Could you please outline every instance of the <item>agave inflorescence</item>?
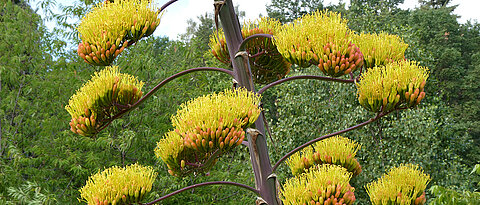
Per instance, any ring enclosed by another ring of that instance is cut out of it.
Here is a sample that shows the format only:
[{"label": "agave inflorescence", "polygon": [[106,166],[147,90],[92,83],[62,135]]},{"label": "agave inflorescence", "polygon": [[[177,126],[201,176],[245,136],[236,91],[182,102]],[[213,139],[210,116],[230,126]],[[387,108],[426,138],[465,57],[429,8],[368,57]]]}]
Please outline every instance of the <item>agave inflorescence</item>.
[{"label": "agave inflorescence", "polygon": [[313,145],[313,147],[308,147],[297,153],[293,155],[288,159],[287,163],[291,170],[294,175],[297,175],[306,172],[309,168],[313,167],[317,164],[332,164],[344,167],[347,171],[351,172],[353,176],[358,176],[361,172],[361,166],[355,156],[357,152],[361,146],[354,141],[344,137],[340,136],[336,136],[318,142]]},{"label": "agave inflorescence", "polygon": [[407,164],[391,169],[388,173],[383,175],[379,180],[366,185],[366,189],[371,201],[373,205],[390,204],[398,205],[403,204],[408,205],[413,204],[418,205],[425,204],[426,200],[425,195],[425,189],[430,180],[430,176],[428,174],[424,174],[422,170],[417,165]]},{"label": "agave inflorescence", "polygon": [[259,107],[260,97],[255,94],[244,89],[239,89],[235,90],[226,90],[223,92],[200,97],[183,104],[177,114],[172,117],[172,123],[175,130],[167,133],[164,138],[158,142],[155,150],[156,156],[161,158],[168,165],[170,175],[181,177],[193,171],[202,172],[206,171],[214,165],[219,154],[229,151],[242,143],[245,137],[245,133],[244,129],[256,121],[261,111]]},{"label": "agave inflorescence", "polygon": [[286,181],[281,192],[281,199],[285,205],[294,205],[303,204],[307,205],[326,204],[345,204],[349,205],[353,204],[355,200],[354,191],[355,190],[349,183],[352,174],[340,166],[332,165],[328,165],[318,165],[313,169],[311,169],[307,172],[296,176]]},{"label": "agave inflorescence", "polygon": [[[256,83],[265,84],[281,79],[289,73],[291,64],[286,61],[281,54],[280,54],[270,38],[257,38],[252,40],[251,40],[245,45],[245,49],[249,56],[249,62],[251,67],[253,79]],[[244,39],[255,34],[269,34],[274,35],[282,25],[279,21],[265,17],[253,22],[245,22],[242,29],[242,35]],[[230,66],[231,62],[225,40],[223,30],[219,29],[218,32],[214,32],[210,37],[210,41],[209,45],[211,49],[211,53],[221,62]]]},{"label": "agave inflorescence", "polygon": [[114,166],[94,175],[89,177],[85,186],[80,189],[81,198],[90,205],[124,205],[138,203],[145,197],[146,193],[150,192],[154,181],[157,175],[157,173],[150,167],[145,167],[137,164],[133,164],[122,168]]},{"label": "agave inflorescence", "polygon": [[143,37],[151,35],[160,23],[159,12],[151,1],[137,0],[116,0],[111,2],[107,1],[100,3],[84,17],[77,29],[79,31],[82,42],[78,46],[77,54],[83,58],[87,63],[98,66],[103,66],[110,65],[113,61],[127,46],[131,45]]},{"label": "agave inflorescence", "polygon": [[94,76],[86,83],[70,98],[69,103],[65,108],[68,111],[72,118],[70,124],[72,132],[85,136],[92,136],[98,133],[99,129],[112,119],[109,119],[122,110],[127,108],[136,102],[142,97],[143,93],[141,90],[143,86],[143,82],[139,81],[131,75],[119,73],[119,68],[114,66],[104,68],[101,72],[96,72]]},{"label": "agave inflorescence", "polygon": [[399,61],[371,69],[364,73],[357,84],[357,92],[359,103],[368,110],[374,112],[383,112],[385,113],[395,109],[403,105],[410,108],[418,105],[425,96],[424,87],[429,74],[428,73],[428,68],[420,66],[415,61]]},{"label": "agave inflorescence", "polygon": [[405,58],[404,54],[408,46],[400,37],[396,35],[392,35],[382,32],[378,34],[372,34],[362,33],[358,35],[355,35],[355,43],[360,49],[365,59],[365,68],[372,68],[376,66],[383,66],[389,63],[396,61],[404,60]]},{"label": "agave inflorescence", "polygon": [[311,65],[317,65],[324,74],[336,77],[351,73],[363,65],[363,56],[359,49],[352,42],[353,32],[347,26],[347,21],[339,14],[327,11],[323,12],[317,12],[306,15],[296,20],[291,24],[285,25],[280,32],[275,35],[275,42],[279,51],[290,63],[295,64],[301,67],[307,67]]}]

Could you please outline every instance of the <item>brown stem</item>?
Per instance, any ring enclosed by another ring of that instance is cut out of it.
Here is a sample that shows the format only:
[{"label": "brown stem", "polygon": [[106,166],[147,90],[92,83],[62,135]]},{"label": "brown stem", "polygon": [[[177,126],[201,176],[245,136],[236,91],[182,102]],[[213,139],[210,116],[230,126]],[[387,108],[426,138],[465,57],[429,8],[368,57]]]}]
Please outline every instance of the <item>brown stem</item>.
[{"label": "brown stem", "polygon": [[175,2],[179,0],[171,0],[167,2],[160,8],[160,13],[162,11]]},{"label": "brown stem", "polygon": [[[215,1],[216,3],[218,12],[216,12],[220,18],[221,23],[225,36],[225,40],[228,48],[230,59],[232,59],[232,64],[234,77],[239,87],[243,87],[250,91],[254,92],[255,90],[248,55],[245,51],[245,49],[239,49],[242,42],[246,42],[242,39],[242,34],[240,24],[234,10],[232,0],[226,0],[222,1]],[[269,157],[267,143],[264,135],[265,129],[263,122],[263,117],[261,114],[255,122],[256,133],[248,134],[249,138],[248,141],[251,163],[255,178],[255,184],[260,196],[257,200],[256,203],[263,201],[270,205],[274,205],[281,204],[276,188],[269,182],[274,180],[276,184],[275,178],[269,181],[269,176],[272,172],[272,168]]]},{"label": "brown stem", "polygon": [[244,49],[245,51],[245,47],[249,41],[253,40],[257,38],[272,38],[272,35],[268,34],[256,34],[252,35],[248,37],[243,40],[239,47],[239,50],[243,51]]},{"label": "brown stem", "polygon": [[348,128],[337,132],[326,135],[323,136],[312,140],[296,148],[285,155],[273,166],[273,172],[277,169],[279,165],[289,157],[295,153],[308,146],[318,141],[334,136],[353,130],[364,126],[373,122],[386,115],[390,113],[391,112],[386,112],[388,113],[381,113],[377,114],[377,116],[357,125]]},{"label": "brown stem", "polygon": [[251,55],[249,55],[250,58],[254,58],[262,55],[266,53],[265,50],[263,50],[255,54]]},{"label": "brown stem", "polygon": [[258,91],[258,94],[261,94],[268,89],[276,85],[286,82],[298,79],[312,79],[326,81],[331,81],[343,83],[354,83],[354,80],[351,79],[349,80],[334,78],[321,76],[309,75],[302,75],[300,76],[295,76],[282,79],[271,83],[265,86]]},{"label": "brown stem", "polygon": [[167,83],[177,78],[186,74],[198,71],[216,71],[223,72],[230,75],[231,76],[233,76],[233,72],[229,70],[221,68],[209,67],[196,67],[198,68],[193,68],[186,70],[182,71],[167,78],[161,82],[151,90],[139,100],[134,104],[132,105],[130,109],[133,109],[137,107],[162,87]]},{"label": "brown stem", "polygon": [[180,193],[188,190],[191,189],[203,186],[212,185],[230,185],[235,186],[246,189],[253,192],[257,195],[259,195],[259,191],[256,189],[246,185],[234,182],[220,181],[215,181],[213,182],[206,182],[192,185],[178,190],[159,198],[151,202],[143,204],[144,205],[150,205],[155,204],[165,199]]}]

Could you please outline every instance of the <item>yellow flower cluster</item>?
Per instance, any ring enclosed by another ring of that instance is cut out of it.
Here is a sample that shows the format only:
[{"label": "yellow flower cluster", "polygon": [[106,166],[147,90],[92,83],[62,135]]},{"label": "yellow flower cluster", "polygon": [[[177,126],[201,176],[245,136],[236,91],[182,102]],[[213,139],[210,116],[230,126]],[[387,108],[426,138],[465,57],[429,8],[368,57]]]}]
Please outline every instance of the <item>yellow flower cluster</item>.
[{"label": "yellow flower cluster", "polygon": [[421,100],[425,97],[424,86],[429,75],[428,72],[428,68],[420,66],[415,61],[401,61],[397,62],[393,62],[381,67],[377,67],[370,69],[362,75],[360,82],[357,83],[357,92],[359,103],[368,110],[374,112],[387,112],[395,109],[403,105],[407,107],[413,107],[419,104]]},{"label": "yellow flower cluster", "polygon": [[362,33],[359,35],[355,35],[355,43],[360,49],[365,59],[365,68],[372,68],[376,66],[383,66],[391,62],[403,60],[405,59],[404,53],[408,47],[408,44],[404,43],[400,37],[396,35],[392,35],[382,32],[378,34],[372,34]]},{"label": "yellow flower cluster", "polygon": [[350,186],[349,182],[351,178],[351,173],[341,167],[334,165],[318,165],[313,169],[311,169],[307,172],[296,176],[286,181],[281,192],[281,199],[285,205],[314,204],[345,204],[350,205],[355,203],[354,188]]},{"label": "yellow flower cluster", "polygon": [[156,156],[161,158],[168,165],[170,175],[181,177],[191,172],[198,171],[206,171],[215,164],[214,153],[218,154],[229,151],[242,143],[245,137],[245,132],[243,129],[255,122],[261,111],[259,107],[260,101],[260,97],[254,93],[243,89],[227,90],[223,92],[200,97],[181,105],[181,107],[171,119],[175,131],[168,132],[163,139],[158,142],[155,150]]},{"label": "yellow flower cluster", "polygon": [[361,166],[355,156],[357,152],[361,146],[354,141],[344,137],[340,136],[336,136],[318,142],[313,145],[313,147],[308,147],[304,149],[300,152],[298,152],[293,155],[288,159],[287,164],[290,168],[294,176],[306,172],[309,168],[318,164],[330,164],[337,165],[343,167],[348,171],[352,173],[353,176],[358,176],[361,172]]},{"label": "yellow flower cluster", "polygon": [[123,109],[135,103],[142,97],[143,93],[141,90],[143,86],[143,82],[139,81],[131,75],[119,73],[119,67],[113,66],[111,67],[107,67],[100,72],[96,72],[94,76],[86,83],[70,98],[69,103],[65,108],[68,111],[72,118],[70,124],[72,132],[85,136],[92,136],[96,134],[101,127],[110,120],[110,118]]},{"label": "yellow flower cluster", "polygon": [[[279,53],[276,47],[273,43],[271,39],[259,38],[248,42],[246,46],[246,50],[250,55],[249,61],[252,70],[252,74],[254,82],[262,84],[266,84],[282,78],[289,73],[291,64],[286,61]],[[253,22],[244,22],[242,30],[242,35],[244,39],[255,34],[269,34],[274,35],[281,27],[281,23],[277,20],[265,17],[263,17]],[[221,62],[230,66],[231,61],[226,44],[223,30],[219,29],[218,32],[215,32],[210,35],[210,41],[209,45],[211,49],[211,53]]]},{"label": "yellow flower cluster", "polygon": [[363,56],[359,49],[352,42],[353,32],[347,26],[347,21],[342,18],[340,14],[328,11],[320,12],[318,11],[311,14],[307,14],[290,24],[284,25],[280,32],[275,35],[275,43],[279,51],[290,63],[295,64],[301,67],[307,67],[311,65],[317,65],[324,74],[336,77],[350,73],[363,66]]},{"label": "yellow flower cluster", "polygon": [[178,156],[184,151],[184,141],[180,135],[173,131],[171,131],[166,133],[164,138],[157,142],[157,146],[155,149],[155,154],[157,158],[161,158],[164,162],[165,161],[167,165],[172,164],[180,164],[180,163],[179,159],[182,157]]},{"label": "yellow flower cluster", "polygon": [[425,189],[430,180],[430,176],[428,174],[424,174],[422,170],[417,165],[407,164],[391,169],[388,173],[383,175],[379,180],[368,184],[366,188],[371,200],[372,204],[377,205],[391,204],[398,205],[408,205],[413,204],[418,205],[425,204],[426,199],[425,196]]},{"label": "yellow flower cluster", "polygon": [[131,45],[143,37],[151,35],[160,23],[159,12],[155,7],[153,1],[135,0],[116,0],[112,2],[108,1],[100,3],[89,12],[82,20],[77,29],[80,34],[81,42],[78,47],[77,53],[81,57],[88,63],[93,65],[100,66],[110,65],[113,61],[127,46]]},{"label": "yellow flower cluster", "polygon": [[[263,18],[258,19],[253,22],[248,21],[243,23],[242,30],[242,36],[244,39],[255,34],[269,34],[274,35],[278,30],[281,26],[281,23],[277,20],[271,18],[265,17],[261,17]],[[229,52],[226,45],[223,29],[219,28],[218,31],[214,31],[210,36],[210,40],[209,45],[211,49],[211,53],[221,62],[225,64],[230,65],[231,64],[231,60],[229,56]]]},{"label": "yellow flower cluster", "polygon": [[133,164],[122,168],[114,166],[94,175],[89,177],[85,186],[80,189],[81,198],[90,205],[124,205],[138,203],[143,199],[146,194],[151,191],[152,185],[157,175],[157,173],[150,167],[145,167],[137,164]]}]

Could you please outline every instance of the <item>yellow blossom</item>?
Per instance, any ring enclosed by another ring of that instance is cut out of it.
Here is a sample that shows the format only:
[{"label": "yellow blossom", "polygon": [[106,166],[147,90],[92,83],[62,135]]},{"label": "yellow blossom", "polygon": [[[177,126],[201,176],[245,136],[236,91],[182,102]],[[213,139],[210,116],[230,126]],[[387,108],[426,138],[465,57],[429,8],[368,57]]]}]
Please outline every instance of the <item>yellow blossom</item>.
[{"label": "yellow blossom", "polygon": [[223,128],[238,127],[244,127],[253,123],[258,117],[261,111],[259,107],[260,101],[260,96],[245,89],[241,88],[241,89],[232,90],[228,89],[222,92],[199,97],[181,105],[181,107],[171,119],[173,127],[181,132],[192,131],[198,127],[205,131],[208,128],[215,129],[219,127]]},{"label": "yellow blossom", "polygon": [[371,202],[375,205],[392,204],[397,205],[424,204],[426,200],[425,197],[425,189],[430,180],[430,176],[428,174],[424,174],[422,170],[417,165],[407,164],[390,169],[388,173],[383,175],[381,178],[374,182],[369,183],[366,187],[367,192],[370,197]]},{"label": "yellow blossom", "polygon": [[289,167],[293,175],[297,175],[305,172],[312,166],[314,166],[313,154],[314,152],[313,148],[310,146],[307,147],[289,157],[286,163]]},{"label": "yellow blossom", "polygon": [[344,167],[348,171],[352,173],[354,177],[361,173],[361,166],[355,157],[357,152],[361,146],[354,141],[344,137],[340,136],[335,136],[323,140],[316,143],[311,147],[307,147],[300,152],[298,152],[293,155],[288,159],[287,163],[291,170],[294,175],[306,172],[309,168],[317,164],[332,164]]},{"label": "yellow blossom", "polygon": [[334,165],[327,165],[316,165],[316,167],[311,169],[307,172],[296,176],[287,180],[283,186],[280,197],[284,205],[313,204],[333,204],[337,203],[350,205],[354,203],[355,199],[354,193],[354,188],[350,186],[349,182],[351,178],[351,174],[344,168]]},{"label": "yellow blossom", "polygon": [[296,19],[293,23],[284,25],[280,32],[275,35],[275,43],[279,51],[290,63],[295,64],[301,67],[307,67],[311,65],[317,65],[324,74],[336,77],[351,73],[363,65],[363,56],[359,49],[352,43],[353,32],[348,28],[346,20],[342,18],[340,14],[328,11],[320,12],[318,11],[311,14],[304,15],[303,17]]},{"label": "yellow blossom", "polygon": [[146,193],[150,192],[154,181],[157,175],[157,173],[150,167],[145,167],[137,164],[133,164],[122,168],[114,166],[92,176],[90,176],[85,185],[80,190],[81,198],[90,205],[103,205],[112,204],[110,205],[120,204],[124,205],[138,203],[145,197]]},{"label": "yellow blossom", "polygon": [[362,33],[359,35],[355,35],[355,43],[360,49],[365,59],[365,68],[372,68],[376,66],[382,66],[388,63],[396,61],[404,60],[405,58],[404,54],[408,46],[400,37],[396,35],[392,35],[382,32],[378,34],[374,33],[372,34]]},{"label": "yellow blossom", "polygon": [[206,172],[215,164],[218,156],[233,149],[241,144],[245,137],[245,133],[244,129],[256,121],[261,111],[259,107],[260,97],[254,93],[242,88],[234,90],[226,90],[217,94],[202,96],[181,105],[181,109],[178,110],[176,115],[172,116],[172,123],[175,130],[165,134],[165,137],[158,142],[155,151],[157,158],[161,158],[167,164],[170,174],[178,177],[182,177],[192,172]]},{"label": "yellow blossom", "polygon": [[117,0],[112,2],[108,1],[98,4],[88,13],[83,17],[81,22],[77,29],[82,41],[78,47],[77,54],[90,64],[100,66],[110,65],[113,61],[127,46],[131,45],[140,39],[148,36],[152,34],[160,22],[159,12],[155,7],[153,1],[133,0]]},{"label": "yellow blossom", "polygon": [[131,75],[119,73],[119,67],[113,66],[111,67],[107,67],[100,72],[96,72],[94,76],[86,83],[70,98],[69,103],[65,108],[68,111],[72,118],[70,124],[72,132],[85,136],[91,136],[96,134],[101,127],[110,120],[110,118],[122,110],[135,103],[142,97],[143,93],[141,90],[143,86],[143,82],[139,81]]},{"label": "yellow blossom", "polygon": [[359,103],[368,110],[374,112],[387,112],[402,106],[409,107],[413,107],[419,104],[421,100],[425,97],[424,86],[429,75],[426,67],[419,66],[415,61],[400,61],[398,62],[393,62],[381,67],[375,67],[364,73],[357,84],[357,92]]}]

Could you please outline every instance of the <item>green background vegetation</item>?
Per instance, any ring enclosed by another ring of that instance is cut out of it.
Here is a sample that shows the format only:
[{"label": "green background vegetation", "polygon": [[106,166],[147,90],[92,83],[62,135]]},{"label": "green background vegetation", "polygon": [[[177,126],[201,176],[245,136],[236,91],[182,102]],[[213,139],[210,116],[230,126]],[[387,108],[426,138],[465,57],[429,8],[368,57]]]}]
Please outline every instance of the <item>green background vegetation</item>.
[{"label": "green background vegetation", "polygon": [[[64,108],[70,97],[99,68],[88,65],[76,55],[76,51],[67,49],[67,42],[78,42],[72,26],[66,19],[82,16],[96,1],[84,0],[77,6],[65,7],[62,14],[49,14],[49,18],[55,19],[59,25],[53,32],[47,31],[42,20],[24,0],[0,0],[0,204],[78,204],[79,190],[90,175],[112,165],[125,165],[137,162],[155,167],[160,174],[148,199],[152,200],[185,186],[200,182],[220,180],[234,181],[255,186],[247,148],[241,147],[220,160],[208,176],[193,176],[183,179],[170,177],[164,164],[156,160],[153,151],[156,143],[170,127],[170,117],[182,103],[192,98],[231,87],[231,79],[224,74],[208,72],[190,74],[169,83],[138,109],[114,123],[94,139],[84,137],[70,133],[68,124],[70,117]],[[358,32],[385,32],[400,35],[409,46],[406,57],[430,68],[431,74],[426,87],[427,97],[418,108],[393,113],[377,122],[344,135],[363,144],[358,156],[364,172],[352,181],[358,204],[370,204],[363,186],[382,175],[386,170],[401,163],[417,163],[433,177],[428,187],[436,186],[427,193],[428,202],[447,205],[452,198],[458,198],[462,204],[478,203],[479,176],[470,171],[480,160],[480,84],[476,81],[480,74],[480,24],[470,22],[459,24],[453,12],[455,6],[447,5],[448,1],[422,1],[422,7],[414,10],[403,10],[398,7],[402,0],[352,0],[348,9],[340,4],[327,8],[341,13],[349,22],[349,27]],[[264,107],[271,134],[269,146],[273,162],[295,147],[309,140],[365,121],[373,116],[357,104],[355,86],[309,80],[300,80],[278,86],[264,93]],[[127,50],[116,61],[123,71],[136,76],[145,83],[145,92],[170,75],[189,68],[205,66],[223,67],[209,54],[208,40],[215,27],[212,15],[207,13],[191,23],[179,41],[162,37],[150,37]],[[234,187],[213,186],[195,189],[165,200],[163,204],[254,204],[255,195]],[[307,12],[326,8],[321,1],[309,0],[293,1],[273,0],[268,9],[268,15],[289,22]],[[318,68],[300,69],[293,67],[290,76],[305,74],[321,74]],[[287,167],[283,164],[278,171],[281,181],[291,175]],[[44,10],[49,11],[53,1],[43,1]]]}]

